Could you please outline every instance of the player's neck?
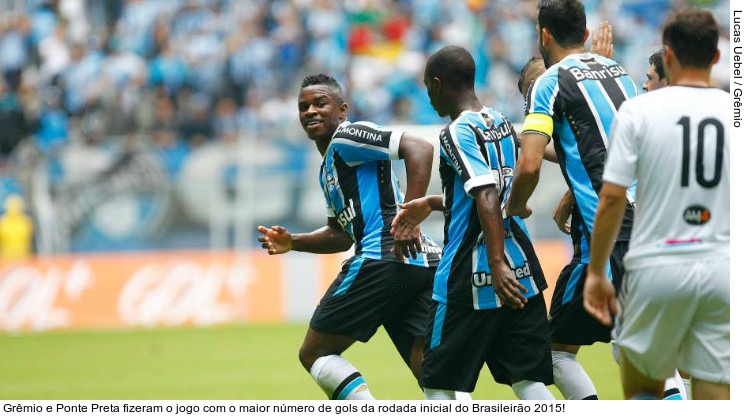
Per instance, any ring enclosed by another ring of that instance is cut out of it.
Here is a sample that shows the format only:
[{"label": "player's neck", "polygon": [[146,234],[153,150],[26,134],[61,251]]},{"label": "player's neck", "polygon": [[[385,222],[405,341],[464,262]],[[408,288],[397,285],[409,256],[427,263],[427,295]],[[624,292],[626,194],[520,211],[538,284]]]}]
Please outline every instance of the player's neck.
[{"label": "player's neck", "polygon": [[707,87],[712,87],[710,69],[688,68],[681,68],[669,74],[670,81],[670,85],[675,86]]},{"label": "player's neck", "polygon": [[565,58],[570,55],[577,54],[583,54],[587,52],[583,46],[572,48],[556,48],[554,53],[551,55],[552,61],[551,65],[559,62]]},{"label": "player's neck", "polygon": [[469,92],[461,97],[454,100],[455,104],[451,112],[449,112],[450,119],[453,120],[457,119],[462,112],[467,111],[472,111],[476,112],[480,111],[483,107],[482,103],[478,99],[474,92]]},{"label": "player's neck", "polygon": [[326,139],[325,139],[314,141],[317,148],[321,155],[325,155],[326,152],[328,148],[330,142],[332,138],[332,136]]}]

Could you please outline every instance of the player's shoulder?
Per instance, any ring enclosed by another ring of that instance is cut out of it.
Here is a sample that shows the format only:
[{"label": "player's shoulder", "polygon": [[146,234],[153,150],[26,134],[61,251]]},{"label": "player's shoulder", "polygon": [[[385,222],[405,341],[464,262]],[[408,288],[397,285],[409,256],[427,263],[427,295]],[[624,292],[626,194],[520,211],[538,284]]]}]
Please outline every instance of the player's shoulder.
[{"label": "player's shoulder", "polygon": [[331,144],[357,142],[373,144],[383,143],[386,133],[385,129],[379,125],[375,123],[367,121],[355,121],[357,122],[343,121],[338,127],[333,135],[333,139]]}]

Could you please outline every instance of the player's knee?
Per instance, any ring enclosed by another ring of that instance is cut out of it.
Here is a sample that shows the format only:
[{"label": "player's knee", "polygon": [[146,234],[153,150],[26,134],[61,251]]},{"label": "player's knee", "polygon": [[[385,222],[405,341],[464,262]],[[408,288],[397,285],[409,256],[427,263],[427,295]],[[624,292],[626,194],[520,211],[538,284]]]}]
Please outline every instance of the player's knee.
[{"label": "player's knee", "polygon": [[326,356],[340,353],[325,349],[316,345],[310,344],[303,344],[299,351],[299,359],[304,368],[309,371],[313,364],[320,358]]},{"label": "player's knee", "polygon": [[315,349],[307,345],[303,344],[300,348],[298,355],[300,361],[304,368],[309,371],[316,360],[321,357]]}]

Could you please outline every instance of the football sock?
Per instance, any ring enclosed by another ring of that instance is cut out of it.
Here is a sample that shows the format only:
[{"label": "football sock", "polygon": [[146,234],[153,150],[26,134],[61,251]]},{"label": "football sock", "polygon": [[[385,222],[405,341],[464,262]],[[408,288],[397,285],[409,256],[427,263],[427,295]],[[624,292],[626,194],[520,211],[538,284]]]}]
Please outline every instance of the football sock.
[{"label": "football sock", "polygon": [[375,399],[370,392],[366,382],[357,369],[350,363],[339,355],[329,355],[318,358],[311,367],[310,373],[313,378],[331,400],[371,400]]},{"label": "football sock", "polygon": [[449,390],[435,389],[424,388],[424,400],[454,400],[459,399],[455,396],[457,392]]},{"label": "football sock", "polygon": [[468,392],[455,392],[455,399],[458,400],[472,400],[471,394]]},{"label": "football sock", "polygon": [[555,398],[545,385],[544,383],[527,380],[522,380],[511,385],[514,392],[520,400],[555,400]]},{"label": "football sock", "polygon": [[590,378],[578,361],[575,354],[562,351],[552,351],[552,357],[554,378],[555,384],[566,400],[594,400],[598,399],[596,390]]}]

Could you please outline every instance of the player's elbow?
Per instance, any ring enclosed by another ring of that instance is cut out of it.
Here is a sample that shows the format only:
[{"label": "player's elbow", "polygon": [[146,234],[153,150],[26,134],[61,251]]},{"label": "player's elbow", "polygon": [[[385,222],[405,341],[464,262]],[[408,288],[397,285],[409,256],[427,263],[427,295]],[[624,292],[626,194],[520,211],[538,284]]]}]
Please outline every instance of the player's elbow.
[{"label": "player's elbow", "polygon": [[425,139],[416,136],[404,135],[400,145],[399,152],[401,159],[408,161],[415,160],[430,161],[433,159],[434,149],[433,145]]},{"label": "player's elbow", "polygon": [[541,161],[533,158],[519,158],[517,165],[517,172],[524,176],[534,177],[539,175],[541,165]]}]

